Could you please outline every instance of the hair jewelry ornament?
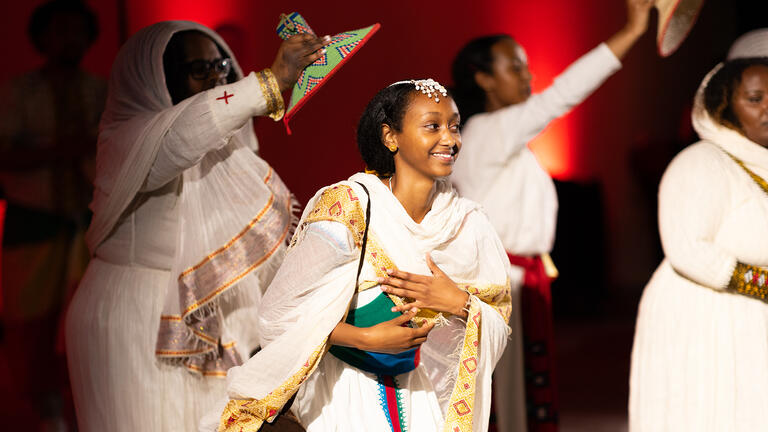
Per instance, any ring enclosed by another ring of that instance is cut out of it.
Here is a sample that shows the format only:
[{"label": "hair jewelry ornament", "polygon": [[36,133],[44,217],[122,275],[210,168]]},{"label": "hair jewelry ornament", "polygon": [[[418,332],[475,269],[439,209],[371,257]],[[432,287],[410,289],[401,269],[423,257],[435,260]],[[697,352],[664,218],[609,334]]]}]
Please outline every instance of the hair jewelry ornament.
[{"label": "hair jewelry ornament", "polygon": [[439,104],[439,94],[447,98],[447,92],[446,88],[436,81],[430,78],[429,79],[415,80],[409,80],[399,81],[389,85],[391,86],[402,84],[411,84],[415,86],[415,89],[430,98],[434,98],[435,102]]}]

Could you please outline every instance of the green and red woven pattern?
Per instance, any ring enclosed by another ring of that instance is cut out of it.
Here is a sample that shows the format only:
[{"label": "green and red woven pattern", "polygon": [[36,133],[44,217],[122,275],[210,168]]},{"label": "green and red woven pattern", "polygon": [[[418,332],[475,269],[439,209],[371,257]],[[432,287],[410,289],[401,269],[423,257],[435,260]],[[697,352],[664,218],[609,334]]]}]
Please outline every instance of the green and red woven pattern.
[{"label": "green and red woven pattern", "polygon": [[[326,48],[326,53],[320,58],[305,68],[294,86],[288,106],[283,120],[289,133],[288,123],[292,117],[303,105],[343,64],[357,52],[381,26],[377,23],[369,27],[340,33],[333,36],[331,42]],[[286,39],[294,35],[302,33],[314,33],[301,15],[296,12],[287,15],[283,15],[277,29],[277,33],[281,38]]]}]

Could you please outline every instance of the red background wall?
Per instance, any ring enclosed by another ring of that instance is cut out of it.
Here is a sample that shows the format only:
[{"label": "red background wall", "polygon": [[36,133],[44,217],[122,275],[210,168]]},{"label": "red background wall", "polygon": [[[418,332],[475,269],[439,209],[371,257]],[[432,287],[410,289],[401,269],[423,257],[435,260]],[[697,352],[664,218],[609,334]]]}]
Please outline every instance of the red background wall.
[{"label": "red background wall", "polygon": [[[230,30],[223,32],[246,71],[270,66],[280,42],[274,31],[280,12],[300,11],[317,32],[331,34],[380,22],[383,28],[292,120],[293,136],[286,136],[282,125],[263,117],[256,121],[263,157],[272,164],[303,203],[320,187],[344,178],[362,167],[354,142],[355,124],[365,104],[377,90],[398,79],[429,76],[448,84],[451,58],[470,37],[501,32],[512,34],[527,49],[534,77],[534,90],[542,90],[568,64],[622,27],[625,17],[623,0],[487,0],[470,2],[454,0],[429,3],[395,0],[377,3],[353,1],[306,2],[276,2],[237,0],[201,1],[105,0],[89,2],[100,18],[101,36],[84,60],[85,68],[106,76],[120,44],[123,30],[128,36],[144,26],[163,19],[191,19],[215,28],[226,24]],[[656,234],[648,209],[656,204],[643,197],[629,166],[634,153],[658,153],[662,164],[682,132],[687,132],[686,109],[702,76],[722,57],[731,41],[739,34],[737,9],[726,0],[708,0],[695,28],[680,50],[668,59],[658,58],[655,49],[655,12],[648,32],[626,58],[622,69],[575,111],[551,124],[531,145],[543,165],[557,179],[571,181],[597,181],[602,185],[610,266],[609,279],[617,286],[637,288],[643,284],[658,261],[652,250]],[[24,34],[30,12],[41,0],[9,3],[0,17],[0,34],[3,40],[15,42],[6,48],[0,82],[41,63]],[[690,132],[681,139],[693,141]]]}]

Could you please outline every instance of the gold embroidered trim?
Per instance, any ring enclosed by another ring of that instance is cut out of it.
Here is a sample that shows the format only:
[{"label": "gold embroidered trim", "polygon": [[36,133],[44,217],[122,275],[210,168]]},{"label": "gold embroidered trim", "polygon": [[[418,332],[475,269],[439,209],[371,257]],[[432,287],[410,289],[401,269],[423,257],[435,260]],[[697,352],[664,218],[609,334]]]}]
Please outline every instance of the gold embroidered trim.
[{"label": "gold embroidered trim", "polygon": [[180,274],[178,278],[179,280],[201,267],[228,249],[245,235],[272,207],[275,196],[271,194],[270,198],[266,204],[260,211],[255,218],[248,223],[245,228],[229,241],[218,249],[208,255],[201,261],[197,264],[187,269]]},{"label": "gold embroidered trim", "polygon": [[[368,235],[368,241],[366,247],[366,260],[373,268],[378,278],[388,276],[387,269],[397,270],[397,267],[393,260],[388,256],[379,242],[375,234],[369,230]],[[412,323],[420,327],[439,319],[443,314],[426,308],[420,310],[411,320]],[[411,301],[390,293],[386,293],[396,306],[401,306]],[[360,292],[364,286],[366,290],[376,285],[363,284],[359,289]]]},{"label": "gold embroidered trim", "polygon": [[734,270],[728,288],[746,296],[753,297],[764,301],[768,301],[768,270],[758,267],[738,262]]},{"label": "gold embroidered trim", "polygon": [[[248,267],[240,274],[209,293],[208,295],[188,306],[183,313],[186,315],[198,308],[246,276],[249,272],[257,267],[270,258],[284,241],[290,229],[290,224],[288,224],[281,235],[270,250],[261,258]],[[250,226],[248,230],[253,229]]]},{"label": "gold embroidered trim", "polygon": [[319,221],[331,221],[338,222],[346,226],[352,235],[357,247],[361,245],[365,227],[365,217],[358,198],[350,186],[343,185],[338,185],[325,189],[317,201],[312,211],[307,217],[303,225],[307,225]]},{"label": "gold embroidered trim", "polygon": [[295,393],[303,382],[312,374],[319,364],[322,357],[327,350],[327,338],[315,349],[308,359],[300,369],[280,386],[261,399],[235,400],[230,400],[223,411],[218,432],[257,432],[264,421],[272,422],[280,411]]},{"label": "gold embroidered trim", "polygon": [[182,315],[161,315],[155,354],[160,359],[178,361],[191,372],[207,376],[224,377],[228,369],[243,362],[232,344],[221,344],[221,323],[218,313],[208,313],[198,316],[191,313],[224,292],[266,261],[280,248],[291,228],[289,221],[291,210],[290,194],[270,167],[263,180],[273,192],[266,204],[259,212],[242,230],[225,244],[182,273],[178,278]]},{"label": "gold embroidered trim", "polygon": [[[275,190],[266,204],[254,218],[236,235],[224,245],[207,256],[197,264],[182,272],[178,278],[180,284],[192,286],[196,281],[190,275],[223,253],[229,253],[233,246],[238,244],[246,235],[251,234],[256,224],[263,222],[267,225],[277,223],[268,218],[279,220],[281,215],[277,214],[283,209],[289,215],[291,203],[289,193],[282,184],[278,184],[279,188]],[[206,295],[196,299],[188,304],[182,313],[184,317],[200,307],[240,280],[271,257],[284,241],[291,228],[290,224],[286,222],[282,232],[277,239],[267,238],[261,240],[274,241],[271,248],[265,251],[263,256],[251,264],[238,274],[233,276],[227,281],[220,284],[216,289],[208,291]],[[264,180],[266,184],[274,176],[271,167]],[[285,202],[274,202],[285,197]],[[189,279],[186,283],[183,279]]]},{"label": "gold embroidered trim", "polygon": [[465,291],[476,296],[496,310],[503,318],[508,325],[512,308],[511,299],[511,291],[509,278],[504,285],[492,284],[458,284],[459,287]]},{"label": "gold embroidered trim", "polygon": [[257,81],[258,79],[264,97],[267,103],[267,112],[269,113],[269,117],[278,122],[283,117],[285,110],[284,101],[277,81],[271,69],[267,68],[256,73]]},{"label": "gold embroidered trim", "polygon": [[[197,264],[183,271],[178,278],[180,280],[188,274],[198,269],[229,248],[236,242],[242,238],[257,222],[263,218],[267,211],[271,208],[275,198],[273,193],[266,204],[259,212],[254,219],[253,219],[247,224],[245,228],[224,245],[207,256]],[[264,180],[265,185],[271,179],[272,173],[272,169],[271,166]]]},{"label": "gold embroidered trim", "polygon": [[472,432],[472,427],[478,365],[478,351],[480,340],[480,332],[481,312],[477,298],[472,298],[469,311],[458,371],[457,380],[449,400],[444,427],[444,432]]}]

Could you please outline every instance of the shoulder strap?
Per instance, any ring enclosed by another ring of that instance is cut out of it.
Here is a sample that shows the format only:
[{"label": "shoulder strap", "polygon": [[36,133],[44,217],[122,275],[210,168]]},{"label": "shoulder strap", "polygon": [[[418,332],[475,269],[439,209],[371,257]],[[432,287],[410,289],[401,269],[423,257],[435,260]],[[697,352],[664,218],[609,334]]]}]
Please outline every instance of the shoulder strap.
[{"label": "shoulder strap", "polygon": [[367,196],[367,201],[365,219],[365,227],[363,236],[362,241],[360,258],[356,277],[355,281],[355,285],[356,291],[359,286],[359,279],[365,258],[365,254],[368,235],[368,231],[370,223],[370,218],[371,200],[369,192],[365,185],[359,182],[356,182],[362,187],[365,192]]}]

